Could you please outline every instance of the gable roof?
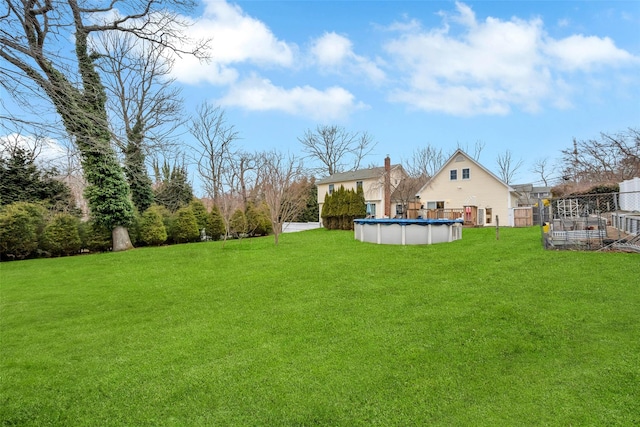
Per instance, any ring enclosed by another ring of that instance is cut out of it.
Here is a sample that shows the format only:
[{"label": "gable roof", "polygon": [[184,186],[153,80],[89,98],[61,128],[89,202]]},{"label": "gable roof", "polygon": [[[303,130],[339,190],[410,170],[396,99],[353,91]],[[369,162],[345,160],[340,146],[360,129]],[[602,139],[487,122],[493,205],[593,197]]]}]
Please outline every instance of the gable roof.
[{"label": "gable roof", "polygon": [[492,177],[499,183],[506,187],[510,192],[514,192],[515,190],[492,172],[483,166],[478,162],[470,156],[460,149],[457,149],[436,173],[423,185],[417,193],[418,194],[425,190],[430,184],[439,174],[443,172],[456,156],[461,155],[465,156],[468,161],[469,161]]},{"label": "gable roof", "polygon": [[[340,173],[336,173],[328,177],[316,181],[316,185],[353,181],[358,181],[368,179],[376,179],[383,176],[385,168],[383,167],[374,167],[376,168],[362,169]],[[391,170],[398,168],[402,168],[402,166],[398,164],[391,166]]]}]

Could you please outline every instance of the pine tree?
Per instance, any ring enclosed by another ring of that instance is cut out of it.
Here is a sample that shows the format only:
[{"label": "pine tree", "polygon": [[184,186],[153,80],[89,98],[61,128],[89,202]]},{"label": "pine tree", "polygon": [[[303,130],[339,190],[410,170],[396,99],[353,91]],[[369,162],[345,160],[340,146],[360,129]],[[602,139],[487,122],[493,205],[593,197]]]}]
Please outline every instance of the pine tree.
[{"label": "pine tree", "polygon": [[200,232],[199,232],[196,218],[190,207],[182,207],[176,212],[172,230],[171,231],[172,238],[177,243],[197,242],[200,237]]},{"label": "pine tree", "polygon": [[43,237],[43,246],[50,254],[55,256],[70,255],[76,253],[81,249],[82,243],[79,231],[79,219],[69,214],[61,213],[54,216],[47,225],[44,230]]},{"label": "pine tree", "polygon": [[163,217],[160,206],[153,205],[143,213],[140,223],[140,240],[148,245],[160,245],[167,240],[167,231],[163,221]]},{"label": "pine tree", "polygon": [[224,221],[218,207],[214,205],[208,217],[207,222],[207,227],[206,234],[213,240],[220,240],[225,232],[225,228]]}]

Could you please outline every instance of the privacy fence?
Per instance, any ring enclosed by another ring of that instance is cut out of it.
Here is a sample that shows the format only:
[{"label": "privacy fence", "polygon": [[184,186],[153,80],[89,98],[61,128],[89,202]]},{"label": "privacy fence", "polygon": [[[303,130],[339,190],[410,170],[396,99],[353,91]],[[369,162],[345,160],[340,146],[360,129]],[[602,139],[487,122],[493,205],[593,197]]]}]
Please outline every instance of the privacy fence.
[{"label": "privacy fence", "polygon": [[601,194],[576,195],[546,200],[539,200],[537,212],[533,219],[542,226],[543,243],[548,249],[602,250],[619,250],[640,252],[640,190],[636,191]]}]

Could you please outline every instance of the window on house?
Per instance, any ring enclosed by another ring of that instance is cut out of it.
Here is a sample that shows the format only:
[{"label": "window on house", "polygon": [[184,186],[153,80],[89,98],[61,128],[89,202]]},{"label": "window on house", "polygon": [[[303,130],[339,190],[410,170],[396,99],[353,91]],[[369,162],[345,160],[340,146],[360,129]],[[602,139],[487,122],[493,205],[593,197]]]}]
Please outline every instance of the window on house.
[{"label": "window on house", "polygon": [[444,201],[428,201],[427,204],[427,209],[444,209]]},{"label": "window on house", "polygon": [[376,207],[375,203],[367,203],[366,205],[366,209],[367,217],[370,218],[375,218],[376,216]]},{"label": "window on house", "polygon": [[363,188],[363,181],[357,181],[356,184],[356,188],[357,192],[358,190],[362,190]]},{"label": "window on house", "polygon": [[329,195],[331,195],[333,193],[334,189],[334,184],[329,184]]},{"label": "window on house", "polygon": [[491,224],[492,222],[492,208],[487,207],[485,210],[486,212],[486,219],[485,223],[487,224]]},{"label": "window on house", "polygon": [[401,204],[396,204],[396,215],[401,216],[402,216],[403,212],[403,205]]},{"label": "window on house", "polygon": [[463,168],[462,171],[462,179],[469,179],[470,177],[470,169],[468,168]]},{"label": "window on house", "polygon": [[453,169],[455,170],[450,170],[450,180],[457,180],[457,170]]}]

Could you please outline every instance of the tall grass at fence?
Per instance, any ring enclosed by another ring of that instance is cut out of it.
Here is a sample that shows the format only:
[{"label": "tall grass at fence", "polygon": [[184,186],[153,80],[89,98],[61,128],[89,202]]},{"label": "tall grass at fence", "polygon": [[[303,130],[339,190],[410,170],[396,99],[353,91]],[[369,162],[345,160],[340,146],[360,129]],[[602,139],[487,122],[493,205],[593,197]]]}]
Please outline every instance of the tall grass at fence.
[{"label": "tall grass at fence", "polygon": [[170,425],[492,425],[638,425],[640,421],[640,343],[637,326],[640,322],[640,260],[637,254],[544,251],[538,227],[522,229],[501,229],[498,241],[494,229],[465,229],[461,241],[428,246],[389,246],[355,242],[352,232],[317,230],[282,235],[277,247],[270,238],[191,244],[67,258],[0,263],[0,422],[4,425]]}]

